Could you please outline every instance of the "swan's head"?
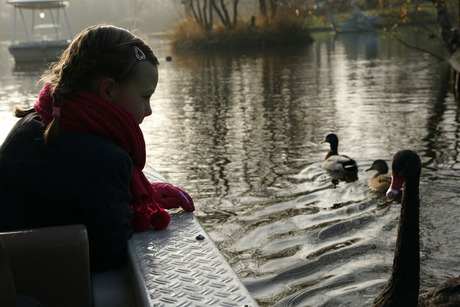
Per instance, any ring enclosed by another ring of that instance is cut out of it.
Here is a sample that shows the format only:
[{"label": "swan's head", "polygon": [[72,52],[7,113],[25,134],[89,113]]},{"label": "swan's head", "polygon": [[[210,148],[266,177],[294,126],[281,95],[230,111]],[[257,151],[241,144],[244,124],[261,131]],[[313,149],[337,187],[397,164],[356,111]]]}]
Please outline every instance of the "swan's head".
[{"label": "swan's head", "polygon": [[327,143],[331,144],[331,147],[338,146],[339,141],[337,136],[335,134],[331,133],[332,134],[328,134],[324,140],[320,143]]},{"label": "swan's head", "polygon": [[403,150],[398,152],[393,156],[392,169],[392,181],[390,186],[386,194],[387,198],[391,200],[395,198],[399,193],[404,182],[411,178],[417,178],[420,176],[421,168],[421,161],[419,156],[414,152],[410,150]]}]

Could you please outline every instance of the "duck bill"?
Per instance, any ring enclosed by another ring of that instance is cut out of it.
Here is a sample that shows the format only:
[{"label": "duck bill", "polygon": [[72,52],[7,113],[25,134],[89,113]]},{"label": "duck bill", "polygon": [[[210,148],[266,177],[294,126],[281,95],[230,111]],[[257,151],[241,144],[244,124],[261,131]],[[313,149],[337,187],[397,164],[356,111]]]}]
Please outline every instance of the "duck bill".
[{"label": "duck bill", "polygon": [[387,192],[386,191],[386,195],[389,200],[391,200],[395,199],[398,194],[399,194],[402,187],[404,181],[402,177],[402,176],[397,175],[399,176],[392,176],[392,179],[391,184]]}]

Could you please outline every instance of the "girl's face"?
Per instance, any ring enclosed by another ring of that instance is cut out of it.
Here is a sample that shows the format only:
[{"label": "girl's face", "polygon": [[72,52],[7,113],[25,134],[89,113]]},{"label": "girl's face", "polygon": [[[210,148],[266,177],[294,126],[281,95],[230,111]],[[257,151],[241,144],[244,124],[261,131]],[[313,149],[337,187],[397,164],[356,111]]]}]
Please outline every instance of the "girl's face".
[{"label": "girl's face", "polygon": [[148,61],[141,61],[136,63],[134,67],[133,78],[123,85],[118,85],[114,95],[110,98],[111,102],[121,107],[133,116],[136,121],[140,124],[146,116],[148,116],[152,114],[150,103],[150,99],[156,88],[158,81],[158,71],[157,67]]}]

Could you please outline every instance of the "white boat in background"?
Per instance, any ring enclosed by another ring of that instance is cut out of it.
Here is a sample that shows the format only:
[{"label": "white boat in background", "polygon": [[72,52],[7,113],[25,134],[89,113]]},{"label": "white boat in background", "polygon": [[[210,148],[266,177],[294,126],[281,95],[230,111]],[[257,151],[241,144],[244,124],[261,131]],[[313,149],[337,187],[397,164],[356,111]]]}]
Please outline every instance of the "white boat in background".
[{"label": "white boat in background", "polygon": [[[13,21],[12,42],[8,49],[17,63],[34,62],[46,62],[55,60],[60,53],[69,45],[72,37],[72,33],[66,12],[66,8],[69,4],[69,0],[9,0],[7,3],[14,7]],[[25,36],[25,41],[16,41],[16,27],[18,14],[21,18]],[[68,31],[68,39],[61,38],[61,12],[64,18]]]}]

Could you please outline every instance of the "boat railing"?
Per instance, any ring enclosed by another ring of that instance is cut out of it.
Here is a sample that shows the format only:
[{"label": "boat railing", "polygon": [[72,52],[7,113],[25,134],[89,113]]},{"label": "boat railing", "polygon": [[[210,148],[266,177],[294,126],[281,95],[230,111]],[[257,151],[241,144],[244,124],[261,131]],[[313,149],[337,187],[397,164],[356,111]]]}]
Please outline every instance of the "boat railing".
[{"label": "boat railing", "polygon": [[[60,30],[60,21],[61,11],[64,16],[65,21],[68,30],[69,38],[73,37],[65,8],[69,5],[69,1],[49,0],[9,0],[8,4],[12,5],[14,9],[13,17],[12,38],[12,42],[16,41],[16,32],[17,16],[19,15],[21,19],[27,41],[31,41],[31,36],[29,33],[29,27],[26,21],[24,10],[31,10],[31,16],[32,24],[30,28],[33,32],[33,38],[38,38],[35,33],[37,26],[46,25],[48,28],[50,24],[55,33],[55,39],[59,40],[61,35]],[[48,12],[50,23],[42,24],[36,24],[37,11],[40,20],[44,20],[46,16],[45,12]]]},{"label": "boat railing", "polygon": [[60,24],[40,24],[34,26],[34,40],[41,41],[58,40],[60,39],[59,34]]}]

